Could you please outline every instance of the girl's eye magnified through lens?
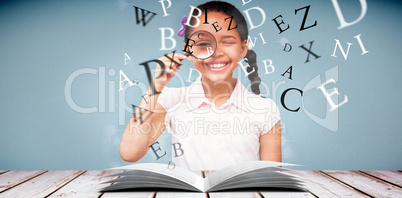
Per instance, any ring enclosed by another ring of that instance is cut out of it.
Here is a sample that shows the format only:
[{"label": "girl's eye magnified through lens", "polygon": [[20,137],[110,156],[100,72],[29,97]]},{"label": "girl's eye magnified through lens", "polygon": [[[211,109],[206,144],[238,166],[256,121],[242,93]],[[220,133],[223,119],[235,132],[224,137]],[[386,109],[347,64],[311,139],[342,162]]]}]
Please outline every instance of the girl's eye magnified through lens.
[{"label": "girl's eye magnified through lens", "polygon": [[185,49],[183,50],[187,52],[185,55],[190,56],[190,55],[200,60],[204,60],[207,59],[212,56],[215,52],[217,47],[217,43],[215,38],[210,32],[202,30],[201,30],[193,33],[190,37],[186,39]]}]

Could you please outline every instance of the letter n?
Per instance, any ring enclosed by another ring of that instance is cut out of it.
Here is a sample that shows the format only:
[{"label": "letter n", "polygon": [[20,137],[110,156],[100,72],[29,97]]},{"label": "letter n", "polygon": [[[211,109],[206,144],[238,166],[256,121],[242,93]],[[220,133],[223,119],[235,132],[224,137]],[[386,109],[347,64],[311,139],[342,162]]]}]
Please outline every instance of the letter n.
[{"label": "letter n", "polygon": [[340,40],[334,39],[336,43],[333,54],[330,56],[337,57],[336,55],[336,51],[338,47],[339,48],[345,60],[347,60],[348,55],[350,47],[352,44],[353,43],[348,43],[347,41],[348,46],[346,51],[346,53],[343,49],[339,41]]}]

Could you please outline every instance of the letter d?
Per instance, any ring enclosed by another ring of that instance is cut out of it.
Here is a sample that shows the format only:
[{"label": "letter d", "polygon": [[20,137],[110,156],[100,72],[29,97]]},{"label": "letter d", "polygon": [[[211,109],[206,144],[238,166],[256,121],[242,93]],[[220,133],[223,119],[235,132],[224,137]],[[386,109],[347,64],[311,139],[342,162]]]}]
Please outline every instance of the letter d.
[{"label": "letter d", "polygon": [[[266,17],[264,10],[259,7],[253,7],[248,9],[244,11],[243,11],[246,15],[247,18],[250,25],[249,31],[250,30],[254,29],[258,27],[259,27],[264,24]],[[250,17],[249,12],[251,10],[256,10],[260,12],[262,16],[262,20],[259,25],[254,25]]]},{"label": "letter d", "polygon": [[367,11],[367,4],[366,0],[359,0],[361,5],[361,12],[359,18],[354,21],[350,23],[347,23],[344,18],[340,8],[337,0],[332,0],[333,5],[336,13],[338,17],[340,24],[341,25],[337,28],[340,29],[341,29],[345,27],[353,25],[357,23],[364,18],[365,15]]}]

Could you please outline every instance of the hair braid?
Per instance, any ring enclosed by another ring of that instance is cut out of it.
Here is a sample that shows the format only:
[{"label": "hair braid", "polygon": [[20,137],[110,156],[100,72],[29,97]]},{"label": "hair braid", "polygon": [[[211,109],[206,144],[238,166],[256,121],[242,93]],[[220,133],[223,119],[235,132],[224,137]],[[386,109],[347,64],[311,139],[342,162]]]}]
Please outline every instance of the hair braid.
[{"label": "hair braid", "polygon": [[[248,71],[250,74],[248,76],[248,77],[251,82],[251,88],[252,92],[258,95],[260,95],[260,91],[259,86],[261,82],[261,80],[258,74],[258,67],[256,63],[256,53],[252,50],[248,50],[248,51],[245,58],[247,58],[246,62],[251,66],[249,67],[247,67],[247,73]],[[254,72],[251,71],[253,71],[254,68]],[[252,72],[251,74],[250,72]]]}]

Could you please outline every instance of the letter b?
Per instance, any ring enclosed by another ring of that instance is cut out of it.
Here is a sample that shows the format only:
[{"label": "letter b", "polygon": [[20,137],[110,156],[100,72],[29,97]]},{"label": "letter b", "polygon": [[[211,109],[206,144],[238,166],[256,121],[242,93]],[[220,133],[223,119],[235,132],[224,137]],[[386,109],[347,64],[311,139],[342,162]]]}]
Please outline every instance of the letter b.
[{"label": "letter b", "polygon": [[[183,149],[181,148],[181,144],[180,143],[174,143],[172,144],[175,154],[174,158],[175,157],[179,157],[183,155],[184,153]],[[178,150],[180,150],[181,154],[179,155],[177,151]],[[178,148],[176,148],[176,144],[178,145]]]},{"label": "letter b", "polygon": [[[171,28],[167,28],[163,27],[158,29],[161,30],[161,46],[160,50],[170,50],[175,48],[176,46],[176,41],[173,37],[174,33],[174,30]],[[166,43],[164,42],[167,40],[171,40],[172,44],[173,45],[169,48],[166,47]],[[168,30],[170,32],[170,36],[166,36],[165,31],[166,30]]]}]

